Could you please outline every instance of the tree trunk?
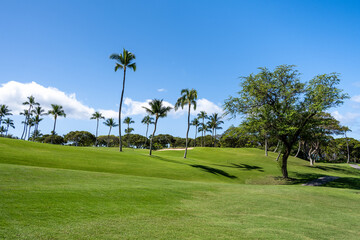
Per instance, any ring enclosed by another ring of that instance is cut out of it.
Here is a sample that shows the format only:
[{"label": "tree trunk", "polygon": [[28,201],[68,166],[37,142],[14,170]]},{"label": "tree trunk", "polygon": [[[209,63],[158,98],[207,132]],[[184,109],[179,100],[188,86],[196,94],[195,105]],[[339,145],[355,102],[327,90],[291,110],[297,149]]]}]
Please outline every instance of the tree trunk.
[{"label": "tree trunk", "polygon": [[107,147],[109,147],[109,138],[111,131],[112,127],[110,127],[108,135],[107,143]]},{"label": "tree trunk", "polygon": [[7,124],[6,136],[5,134],[6,137],[8,134],[9,124]]},{"label": "tree trunk", "polygon": [[51,144],[53,144],[53,140],[55,132],[56,124],[57,117],[55,114],[54,119],[54,125],[51,139]]},{"label": "tree trunk", "polygon": [[157,125],[158,117],[156,117],[154,129],[152,136],[150,140],[150,152],[149,154],[151,157],[152,153],[152,146],[153,138],[155,134]]},{"label": "tree trunk", "polygon": [[277,152],[278,146],[279,148],[280,141],[278,141],[277,145],[274,151],[273,150],[274,153]]},{"label": "tree trunk", "polygon": [[97,119],[97,124],[96,133],[96,137],[95,146],[97,146],[98,138],[98,129],[99,123],[99,119]]},{"label": "tree trunk", "polygon": [[216,128],[213,130],[215,131],[214,134],[214,147],[216,147]]},{"label": "tree trunk", "polygon": [[27,127],[27,116],[25,116],[24,127],[23,132],[21,138],[22,140],[24,138],[25,130]]},{"label": "tree trunk", "polygon": [[202,135],[202,139],[201,144],[203,148],[205,144],[204,143],[204,117],[203,119],[203,124],[202,128],[203,126]]},{"label": "tree trunk", "polygon": [[282,173],[284,179],[288,179],[287,162],[291,149],[291,148],[286,147],[285,150],[285,151],[282,158],[282,163],[281,167]]},{"label": "tree trunk", "polygon": [[129,123],[128,125],[128,129],[127,127],[128,131],[127,136],[128,134],[127,139],[127,144],[129,149],[130,147],[130,138],[129,127]]},{"label": "tree trunk", "polygon": [[30,137],[31,131],[31,124],[29,127],[28,140],[27,138],[28,142]]},{"label": "tree trunk", "polygon": [[188,141],[188,135],[190,127],[190,117],[191,103],[189,103],[188,114],[188,124],[186,136],[186,145],[185,150],[184,157],[185,159],[187,155]]},{"label": "tree trunk", "polygon": [[265,136],[265,156],[268,156],[268,140]]},{"label": "tree trunk", "polygon": [[125,85],[126,68],[124,65],[124,71],[123,82],[123,86],[121,96],[119,110],[119,151],[122,152],[122,145],[121,128],[121,114],[123,98]]},{"label": "tree trunk", "polygon": [[196,147],[196,143],[197,129],[197,125],[196,127],[195,135],[194,142],[194,147]]},{"label": "tree trunk", "polygon": [[348,139],[345,131],[345,136],[347,148],[347,163],[351,162],[350,161],[350,155],[349,146]]},{"label": "tree trunk", "polygon": [[300,152],[301,146],[301,142],[299,139],[299,144],[297,153],[296,153],[295,157],[297,157]]},{"label": "tree trunk", "polygon": [[149,124],[147,124],[146,136],[145,145],[144,143],[145,147],[148,139],[148,130]]}]

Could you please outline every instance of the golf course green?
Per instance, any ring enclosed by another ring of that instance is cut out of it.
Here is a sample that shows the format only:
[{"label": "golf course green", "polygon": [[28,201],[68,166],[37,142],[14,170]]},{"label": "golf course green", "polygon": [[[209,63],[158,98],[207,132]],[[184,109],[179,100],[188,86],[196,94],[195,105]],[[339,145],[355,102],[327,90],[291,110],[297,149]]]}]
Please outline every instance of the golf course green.
[{"label": "golf course green", "polygon": [[[148,150],[126,149],[120,154],[116,148],[75,147],[36,143],[19,140],[0,138],[0,239],[360,239],[360,171],[345,164],[316,163],[315,167],[310,167],[307,161],[290,157],[288,169],[291,181],[282,180],[275,153],[270,153],[267,158],[262,150],[246,148],[235,149],[225,148],[196,148],[188,151],[188,159],[183,159],[183,151],[155,151],[152,156],[148,156]],[[302,186],[302,184],[323,176],[336,176],[340,178],[319,187]]]}]

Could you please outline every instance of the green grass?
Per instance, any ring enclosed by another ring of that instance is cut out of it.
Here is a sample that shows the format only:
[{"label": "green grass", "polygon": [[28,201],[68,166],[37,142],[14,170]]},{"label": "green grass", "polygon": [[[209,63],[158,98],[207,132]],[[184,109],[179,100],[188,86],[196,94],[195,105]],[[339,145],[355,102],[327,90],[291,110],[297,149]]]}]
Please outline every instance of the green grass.
[{"label": "green grass", "polygon": [[[95,148],[82,148],[48,145],[0,138],[0,239],[358,239],[360,223],[360,171],[343,164],[319,164],[314,168],[308,167],[306,161],[291,158],[289,162],[290,176],[297,179],[291,182],[284,182],[277,179],[280,173],[274,155],[265,158],[262,151],[255,149],[195,149],[189,151],[189,159],[182,159],[183,151],[173,151],[155,152],[153,157],[147,157],[148,151],[127,149],[122,153],[118,153],[117,149]],[[322,187],[304,187],[300,183],[325,175],[339,176],[341,178]]]}]

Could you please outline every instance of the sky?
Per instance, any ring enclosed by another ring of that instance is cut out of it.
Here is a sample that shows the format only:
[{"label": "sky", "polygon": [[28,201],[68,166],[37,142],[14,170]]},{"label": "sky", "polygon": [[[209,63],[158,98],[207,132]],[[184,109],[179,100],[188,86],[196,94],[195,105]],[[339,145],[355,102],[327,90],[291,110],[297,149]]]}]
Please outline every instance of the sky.
[{"label": "sky", "polygon": [[[239,77],[255,73],[258,67],[267,67],[271,69],[281,64],[294,64],[302,74],[301,79],[306,82],[318,74],[337,72],[341,77],[340,87],[351,97],[340,107],[328,111],[343,124],[350,127],[352,131],[348,136],[360,139],[360,81],[358,74],[360,63],[360,1],[294,1],[200,1],[82,1],[78,0],[46,1],[10,1],[0,0],[0,104],[6,104],[12,110],[16,128],[9,132],[21,136],[23,116],[18,115],[24,108],[21,104],[30,94],[47,110],[51,104],[62,104],[68,117],[58,119],[56,132],[62,135],[78,129],[95,133],[96,121],[88,119],[94,111],[100,111],[107,117],[117,117],[122,85],[122,72],[114,72],[115,62],[108,57],[113,53],[119,53],[125,48],[136,55],[137,72],[127,71],[123,115],[132,117],[136,122],[132,126],[136,133],[145,135],[146,127],[140,121],[145,115],[143,107],[153,98],[164,99],[167,105],[173,106],[184,88],[195,88],[198,93],[198,105],[191,118],[202,109],[210,114],[217,112],[221,114],[225,99],[239,91]],[[185,138],[187,124],[186,111],[171,111],[167,117],[159,120],[157,133],[166,133]],[[39,127],[42,133],[50,133],[54,120],[49,116],[45,116]],[[241,117],[229,120],[225,118],[220,133],[232,125],[241,124]],[[107,134],[108,128],[100,123],[99,135]],[[191,129],[190,137],[196,132]]]}]

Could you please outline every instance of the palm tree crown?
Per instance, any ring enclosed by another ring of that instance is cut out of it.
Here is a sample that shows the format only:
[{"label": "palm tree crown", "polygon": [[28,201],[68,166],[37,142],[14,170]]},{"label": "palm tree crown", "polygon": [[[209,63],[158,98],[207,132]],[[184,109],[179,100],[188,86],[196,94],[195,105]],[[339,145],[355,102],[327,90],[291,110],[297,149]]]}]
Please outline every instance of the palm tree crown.
[{"label": "palm tree crown", "polygon": [[222,129],[222,127],[220,127],[220,123],[221,124],[225,123],[221,120],[221,117],[219,117],[218,113],[213,113],[209,118],[208,125],[210,129],[211,127],[212,131],[212,132],[214,136],[214,147],[216,147],[216,130],[218,129]]},{"label": "palm tree crown", "polygon": [[197,115],[198,119],[202,119],[202,126],[203,127],[199,128],[199,132],[201,128],[202,129],[201,131],[202,133],[201,144],[202,148],[204,146],[204,142],[205,126],[205,119],[209,118],[208,117],[206,112],[204,111],[199,111],[201,112]]},{"label": "palm tree crown", "polygon": [[97,121],[96,133],[96,137],[95,146],[97,146],[98,137],[98,133],[99,121],[101,119],[105,119],[105,118],[100,112],[97,112],[93,113],[90,119],[93,120],[91,119],[96,119]]},{"label": "palm tree crown", "polygon": [[111,131],[111,130],[113,127],[117,127],[118,125],[113,118],[108,118],[110,119],[106,119],[106,121],[102,123],[110,128],[109,129],[109,130],[107,142],[107,146],[109,146],[109,138]]},{"label": "palm tree crown", "polygon": [[[119,107],[119,123],[121,123],[121,113],[123,98],[125,86],[125,80],[126,72],[127,68],[131,69],[136,72],[136,63],[132,61],[136,59],[135,55],[128,51],[124,49],[123,48],[123,53],[110,55],[110,59],[112,59],[116,61],[115,66],[115,71],[116,73],[118,69],[123,69],[124,73],[123,78],[123,85],[122,90]],[[122,149],[122,145],[121,128],[121,124],[119,124],[119,150],[121,153]]]},{"label": "palm tree crown", "polygon": [[66,117],[66,115],[64,111],[62,106],[60,105],[55,104],[51,104],[52,108],[52,109],[48,111],[48,114],[50,114],[54,116],[54,125],[52,133],[51,143],[53,143],[53,138],[55,134],[56,122],[58,116]]}]

